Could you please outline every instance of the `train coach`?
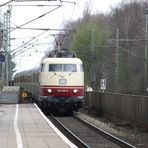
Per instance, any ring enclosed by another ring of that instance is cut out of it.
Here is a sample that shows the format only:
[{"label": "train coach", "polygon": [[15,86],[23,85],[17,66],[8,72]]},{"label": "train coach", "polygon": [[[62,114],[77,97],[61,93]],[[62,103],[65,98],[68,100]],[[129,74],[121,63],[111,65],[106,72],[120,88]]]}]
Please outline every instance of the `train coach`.
[{"label": "train coach", "polygon": [[25,72],[27,73],[25,74],[20,74],[15,76],[14,80],[14,84],[20,86],[25,90],[29,92],[33,98],[37,101],[41,108],[43,108],[47,110],[52,113],[73,113],[71,112],[76,111],[81,107],[82,107],[84,100],[84,75],[82,62],[80,59],[76,58],[66,58],[60,57],[62,58],[57,57],[53,58],[54,57],[44,58],[41,64],[41,67],[40,71]]}]

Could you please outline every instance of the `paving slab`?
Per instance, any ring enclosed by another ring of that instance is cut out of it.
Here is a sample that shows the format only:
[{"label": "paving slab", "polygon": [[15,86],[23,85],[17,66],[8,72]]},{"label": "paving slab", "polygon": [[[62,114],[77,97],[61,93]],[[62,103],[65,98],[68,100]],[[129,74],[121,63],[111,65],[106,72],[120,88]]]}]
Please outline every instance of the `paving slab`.
[{"label": "paving slab", "polygon": [[72,143],[54,127],[54,125],[49,121],[47,119],[41,112],[37,107],[35,104],[6,104],[1,104],[0,107],[0,148],[67,148],[71,147],[75,148],[76,146]]}]

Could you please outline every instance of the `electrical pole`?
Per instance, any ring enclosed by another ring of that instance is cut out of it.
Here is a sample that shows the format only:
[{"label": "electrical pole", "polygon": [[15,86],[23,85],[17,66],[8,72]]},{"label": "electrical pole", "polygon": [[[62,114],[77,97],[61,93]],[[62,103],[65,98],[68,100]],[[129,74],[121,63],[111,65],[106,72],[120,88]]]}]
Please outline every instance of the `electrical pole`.
[{"label": "electrical pole", "polygon": [[148,8],[147,5],[144,9],[145,18],[146,22],[145,27],[145,91],[148,91],[147,89],[148,89],[147,87],[148,83],[147,71],[148,69],[148,58],[147,60],[148,56]]},{"label": "electrical pole", "polygon": [[11,10],[9,6],[9,10],[8,8],[7,12],[4,13],[4,23],[3,27],[4,25],[3,32],[3,40],[5,55],[5,59],[6,59],[4,64],[3,65],[3,80],[4,80],[6,85],[9,85],[9,82],[11,78],[11,62],[10,47],[10,22]]},{"label": "electrical pole", "polygon": [[118,92],[118,88],[119,74],[119,30],[117,27],[116,32],[116,44],[115,57],[115,75],[114,88],[115,92]]},{"label": "electrical pole", "polygon": [[94,33],[94,28],[92,28],[91,35],[91,80],[93,89],[94,91],[95,84],[94,86],[96,79],[96,77],[94,67],[95,66],[94,63],[94,41],[95,43],[94,38],[95,38]]}]

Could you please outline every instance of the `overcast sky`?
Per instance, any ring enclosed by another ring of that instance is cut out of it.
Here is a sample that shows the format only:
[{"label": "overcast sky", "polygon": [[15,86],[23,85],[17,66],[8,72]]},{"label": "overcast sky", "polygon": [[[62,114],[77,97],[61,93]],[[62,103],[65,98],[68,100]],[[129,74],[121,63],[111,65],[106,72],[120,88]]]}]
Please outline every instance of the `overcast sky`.
[{"label": "overcast sky", "polygon": [[[122,1],[120,0],[68,0],[66,1],[72,2],[76,2],[76,4],[72,3],[49,2],[11,2],[10,5],[13,5],[11,9],[12,9],[11,14],[11,27],[17,27],[36,18],[36,20],[23,26],[23,27],[27,27],[48,28],[55,29],[62,28],[62,24],[68,20],[75,20],[81,17],[82,17],[84,9],[88,3],[92,11],[92,13],[99,13],[97,12],[107,13],[109,12],[111,7],[115,7]],[[35,31],[29,30],[15,29],[17,30],[11,32],[11,38],[14,38],[11,42],[11,50],[16,50],[14,51],[22,50],[20,47],[24,44],[30,40],[32,40],[31,44],[26,46],[25,48],[26,52],[22,52],[24,53],[18,55],[18,51],[12,56],[14,56],[14,60],[17,61],[16,71],[18,72],[26,70],[31,69],[38,66],[45,52],[50,46],[52,49],[52,44],[51,40],[53,40],[53,38],[50,34],[57,33],[59,32],[52,31],[48,31],[43,33],[43,31]],[[56,6],[46,6],[42,7],[32,6],[15,6],[18,5],[42,5],[40,4],[51,5],[63,5],[59,8]],[[10,0],[0,0],[0,5],[4,4],[5,3]],[[41,15],[47,13],[49,13],[43,17],[40,17]],[[5,11],[8,7],[4,6],[6,7],[1,8]],[[37,38],[33,38],[37,36],[40,36]],[[50,13],[48,12],[53,11]]]}]

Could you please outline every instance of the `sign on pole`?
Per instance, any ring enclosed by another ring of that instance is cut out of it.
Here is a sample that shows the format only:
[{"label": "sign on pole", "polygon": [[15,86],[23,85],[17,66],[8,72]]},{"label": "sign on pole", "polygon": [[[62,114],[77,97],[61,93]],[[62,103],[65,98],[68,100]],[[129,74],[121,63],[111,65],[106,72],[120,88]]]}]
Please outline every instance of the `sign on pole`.
[{"label": "sign on pole", "polygon": [[103,89],[103,93],[106,88],[106,79],[101,79],[100,83],[101,89],[102,91]]}]

